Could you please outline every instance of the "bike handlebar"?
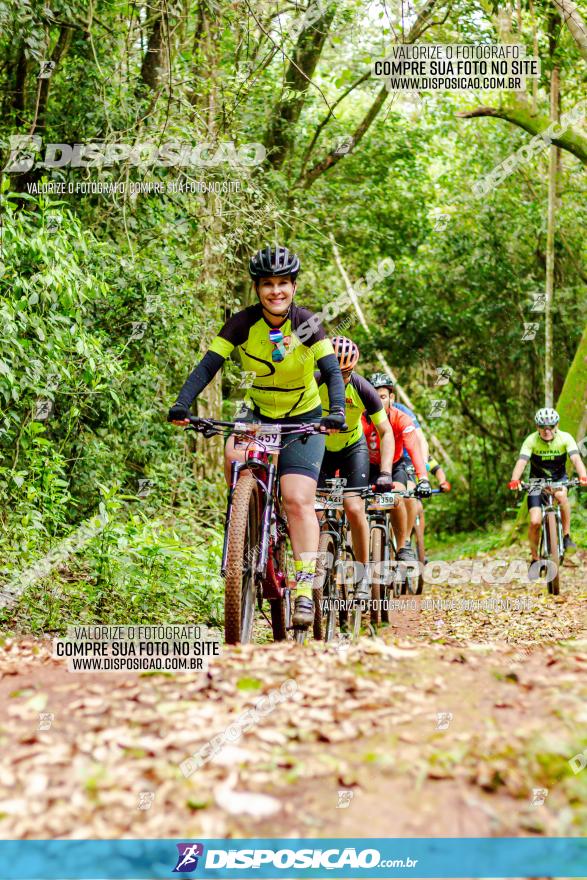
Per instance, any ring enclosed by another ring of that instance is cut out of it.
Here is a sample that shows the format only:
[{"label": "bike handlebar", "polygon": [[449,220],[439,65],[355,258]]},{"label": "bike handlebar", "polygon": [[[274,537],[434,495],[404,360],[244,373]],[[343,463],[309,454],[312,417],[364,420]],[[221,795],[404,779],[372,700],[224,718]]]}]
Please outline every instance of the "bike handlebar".
[{"label": "bike handlebar", "polygon": [[317,433],[325,433],[326,429],[322,427],[320,422],[311,422],[302,424],[282,423],[276,422],[270,423],[235,421],[227,421],[203,418],[194,416],[188,416],[189,425],[185,429],[192,429],[208,436],[222,433],[226,430],[244,434],[254,433],[262,429],[268,432],[278,428],[282,434],[299,433],[307,436]]},{"label": "bike handlebar", "polygon": [[[188,420],[190,424],[185,428],[195,430],[207,436],[223,433],[224,430],[231,430],[237,433],[253,433],[260,430],[270,431],[278,428],[282,434],[291,434],[298,433],[305,436],[310,436],[314,434],[326,434],[330,429],[323,427],[320,421],[296,424],[276,422],[266,423],[261,422],[227,421],[203,418],[189,415]],[[348,430],[346,423],[341,426],[340,430]]]},{"label": "bike handlebar", "polygon": [[579,479],[575,478],[568,481],[556,481],[539,478],[530,480],[529,482],[520,482],[520,489],[524,491],[543,489],[550,487],[556,490],[562,488],[577,488],[581,486]]},{"label": "bike handlebar", "polygon": [[[422,500],[415,490],[401,490],[377,491],[375,483],[369,487],[352,487],[328,488],[319,487],[316,491],[316,495],[324,495],[336,492],[346,496],[354,496],[366,498],[371,498],[378,497],[382,495],[392,495],[400,497],[413,497]],[[434,495],[445,494],[442,489],[432,489],[430,494]]]}]

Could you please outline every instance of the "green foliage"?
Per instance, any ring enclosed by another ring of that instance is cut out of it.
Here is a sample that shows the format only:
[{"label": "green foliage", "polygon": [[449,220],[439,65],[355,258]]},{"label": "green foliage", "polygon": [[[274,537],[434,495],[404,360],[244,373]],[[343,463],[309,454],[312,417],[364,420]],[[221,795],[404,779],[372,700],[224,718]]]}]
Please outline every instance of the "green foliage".
[{"label": "green foliage", "polygon": [[[326,41],[300,92],[287,81],[289,58],[300,60],[316,33],[305,29],[298,49],[292,24],[306,13],[265,0],[255,5],[222,2],[165,6],[164,51],[157,56],[157,7],[139,13],[134,5],[99,4],[91,13],[80,0],[55,0],[50,9],[39,0],[1,0],[0,5],[0,145],[6,162],[10,137],[30,131],[42,140],[36,160],[50,143],[146,145],[265,142],[270,131],[284,134],[284,161],[276,164],[271,153],[259,167],[160,166],[138,161],[33,169],[4,178],[1,200],[0,317],[0,580],[8,582],[70,535],[106,502],[113,506],[103,535],[86,543],[46,582],[30,587],[13,616],[23,625],[32,601],[31,626],[57,625],[62,612],[104,619],[142,612],[156,618],[188,607],[203,618],[217,617],[217,582],[209,579],[208,539],[216,561],[224,497],[218,450],[170,429],[164,416],[183,381],[227,315],[252,301],[245,259],[259,244],[279,238],[299,250],[303,263],[298,296],[300,304],[319,309],[346,290],[332,253],[331,233],[352,283],[368,276],[382,258],[393,258],[396,271],[364,292],[361,303],[371,332],[366,334],[352,310],[330,322],[361,344],[363,374],[377,366],[376,351],[382,352],[455,463],[447,474],[454,491],[427,504],[428,532],[449,536],[496,526],[511,502],[504,485],[533,411],[542,401],[543,317],[531,310],[533,294],[544,290],[547,151],[521,166],[484,198],[476,198],[471,186],[528,141],[527,132],[501,119],[458,119],[457,112],[477,106],[479,95],[434,93],[388,97],[374,114],[382,82],[365,76],[373,59],[384,55],[392,40],[407,38],[413,19],[354,0],[337,3]],[[555,392],[560,393],[583,331],[587,211],[584,176],[576,157],[563,152],[556,239]],[[547,115],[553,62],[560,64],[563,112],[584,95],[584,65],[566,25],[552,18],[550,4],[536,2],[537,39],[543,61],[536,110]],[[499,35],[491,7],[461,1],[422,24],[419,42],[494,42]],[[99,195],[65,192],[59,199],[31,194],[31,183],[205,183],[201,192]],[[533,52],[533,25],[525,2],[510,34]],[[238,369],[230,364],[223,378],[224,416],[238,393]],[[220,416],[223,406],[210,391],[199,405]],[[483,95],[488,106],[517,101],[515,94]],[[449,386],[436,385],[439,366],[452,368]],[[522,341],[523,324],[540,323],[535,339]],[[49,80],[38,79],[41,63],[57,60]],[[435,399],[448,403],[439,419],[428,417]],[[51,589],[62,580],[64,594],[49,607]],[[353,135],[357,140],[343,156],[332,151]],[[578,424],[582,417],[575,403],[565,403]],[[215,192],[211,186],[229,181],[240,185]],[[139,497],[139,480],[149,481],[150,492]],[[197,581],[206,576],[211,595]]]},{"label": "green foliage", "polygon": [[187,513],[174,519],[173,524],[148,517],[141,511],[128,511],[126,517],[112,517],[102,530],[53,568],[47,577],[36,580],[23,595],[15,613],[5,613],[2,622],[35,632],[55,631],[62,634],[70,623],[138,624],[143,623],[205,623],[212,626],[221,626],[223,617],[222,608],[223,585],[219,573],[223,534],[211,529],[201,529],[195,538],[192,524]]}]

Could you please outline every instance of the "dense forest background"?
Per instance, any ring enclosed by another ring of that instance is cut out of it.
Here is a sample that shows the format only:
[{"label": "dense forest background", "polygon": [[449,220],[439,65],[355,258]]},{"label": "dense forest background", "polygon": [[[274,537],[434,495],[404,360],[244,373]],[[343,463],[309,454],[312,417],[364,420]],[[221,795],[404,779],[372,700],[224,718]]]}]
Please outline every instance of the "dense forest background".
[{"label": "dense forest background", "polygon": [[[301,254],[298,302],[317,310],[346,291],[342,268],[354,284],[390,257],[396,267],[361,296],[368,333],[352,308],[327,325],[332,332],[341,323],[362,348],[361,372],[377,369],[376,351],[383,355],[448,455],[447,471],[456,491],[429,506],[429,522],[437,537],[473,530],[496,531],[512,501],[505,488],[513,460],[543,397],[544,317],[535,304],[545,290],[549,147],[538,151],[484,195],[473,186],[550,124],[553,77],[561,84],[554,110],[564,114],[587,99],[587,28],[574,3],[525,0],[503,4],[462,0],[401,5],[359,0],[314,3],[210,0],[153,3],[18,0],[0,3],[0,137],[2,142],[0,420],[1,578],[8,597],[24,573],[50,550],[50,566],[35,570],[20,602],[8,602],[7,619],[34,626],[57,627],[63,619],[169,620],[187,609],[215,622],[220,614],[218,566],[224,498],[218,447],[172,429],[164,418],[182,382],[226,316],[253,300],[245,264],[250,252],[276,238]],[[562,428],[585,436],[586,326],[587,128],[584,118],[559,135],[555,246],[554,399],[564,390]],[[392,94],[370,74],[371,63],[396,43],[519,42],[541,59],[541,76],[523,92]],[[155,165],[147,159],[83,167],[41,165],[47,144],[170,144],[210,144],[206,166]],[[233,364],[209,388],[197,412],[229,415],[243,392],[239,367]],[[126,182],[125,193],[38,194],[42,183]],[[17,171],[14,135],[37,137],[32,168]],[[176,192],[130,193],[130,182],[178,183]],[[267,158],[254,164],[257,148],[262,144]]]}]

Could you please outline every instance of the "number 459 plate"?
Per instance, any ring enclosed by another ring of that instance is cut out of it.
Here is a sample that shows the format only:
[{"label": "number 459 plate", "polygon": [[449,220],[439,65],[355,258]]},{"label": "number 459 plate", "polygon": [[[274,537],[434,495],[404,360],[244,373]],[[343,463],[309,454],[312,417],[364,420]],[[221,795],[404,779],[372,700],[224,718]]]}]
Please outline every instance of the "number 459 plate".
[{"label": "number 459 plate", "polygon": [[257,442],[268,452],[278,452],[281,447],[281,433],[280,428],[272,428],[274,429],[260,431],[257,433],[256,438]]}]

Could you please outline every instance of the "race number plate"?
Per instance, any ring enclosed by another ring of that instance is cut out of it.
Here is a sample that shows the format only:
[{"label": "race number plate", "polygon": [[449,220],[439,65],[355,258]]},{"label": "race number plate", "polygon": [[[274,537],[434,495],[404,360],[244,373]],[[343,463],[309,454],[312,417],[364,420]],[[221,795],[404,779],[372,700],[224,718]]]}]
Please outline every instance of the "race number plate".
[{"label": "race number plate", "polygon": [[257,432],[256,439],[258,443],[265,451],[274,453],[279,451],[281,447],[281,435],[280,428],[273,428],[270,430],[264,430]]},{"label": "race number plate", "polygon": [[368,504],[368,510],[380,510],[393,508],[398,505],[398,500],[393,493],[383,493],[374,500]]},{"label": "race number plate", "polygon": [[316,499],[314,506],[316,511],[337,510],[343,510],[343,505],[342,496],[336,497],[331,496],[326,498]]},{"label": "race number plate", "polygon": [[281,432],[280,427],[271,427],[263,425],[257,425],[249,423],[235,423],[234,433],[237,434],[239,429],[247,436],[237,436],[234,443],[235,449],[247,448],[247,447],[260,449],[269,453],[279,453],[281,446]]}]

